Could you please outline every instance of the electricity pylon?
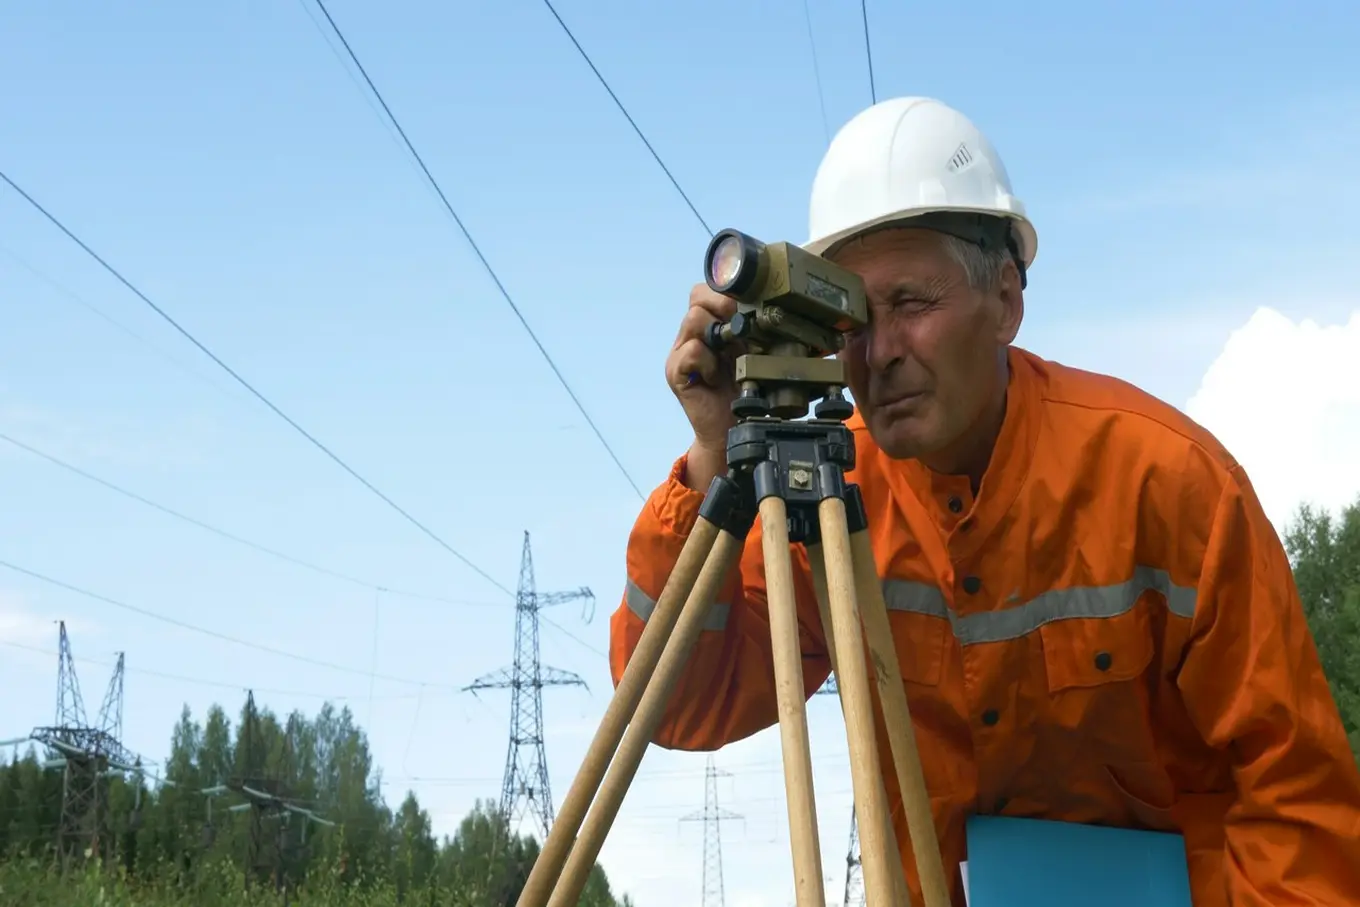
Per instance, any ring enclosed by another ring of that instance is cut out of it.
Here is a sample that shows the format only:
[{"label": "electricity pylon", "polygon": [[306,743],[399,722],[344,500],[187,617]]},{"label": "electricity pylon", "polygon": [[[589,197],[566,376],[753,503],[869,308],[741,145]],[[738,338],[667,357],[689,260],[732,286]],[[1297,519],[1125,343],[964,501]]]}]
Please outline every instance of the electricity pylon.
[{"label": "electricity pylon", "polygon": [[[248,691],[237,738],[233,772],[228,781],[199,791],[208,796],[208,824],[205,828],[205,847],[212,843],[211,798],[229,791],[238,794],[244,801],[226,808],[230,812],[249,812],[248,852],[244,870],[245,883],[248,888],[255,882],[272,877],[276,892],[281,893],[286,905],[290,892],[289,880],[290,856],[306,845],[306,830],[310,822],[328,826],[335,825],[287,794],[283,773],[290,768],[291,742],[288,728],[283,729],[282,756],[274,771],[269,771],[268,756],[252,691]],[[295,845],[289,842],[287,833],[294,815],[300,820],[299,843]],[[277,827],[271,834],[266,828],[275,823]]]},{"label": "electricity pylon", "polygon": [[588,587],[566,592],[540,593],[536,591],[529,534],[525,531],[516,601],[514,664],[478,678],[462,690],[473,692],[489,689],[511,689],[512,693],[509,738],[499,810],[507,832],[513,834],[525,815],[532,813],[540,841],[546,840],[554,815],[544,743],[542,689],[549,686],[588,686],[582,678],[574,673],[542,665],[540,659],[540,611],[548,607],[576,600],[586,600],[593,611],[594,595]]},{"label": "electricity pylon", "polygon": [[712,755],[708,755],[705,774],[705,805],[702,812],[693,813],[681,818],[681,822],[701,820],[704,824],[704,856],[702,882],[702,907],[723,907],[725,898],[720,827],[722,821],[742,819],[741,815],[718,807],[717,779],[720,775],[730,777],[730,773],[716,768]]},{"label": "electricity pylon", "polygon": [[866,899],[863,879],[857,823],[854,807],[852,806],[849,846],[846,858],[846,877],[843,907],[865,907]]},{"label": "electricity pylon", "polygon": [[[849,843],[846,859],[846,874],[843,907],[864,907],[866,899],[862,874],[861,858],[855,809],[852,803]],[[813,695],[839,695],[838,687],[834,676],[831,676]]]},{"label": "electricity pylon", "polygon": [[106,836],[107,778],[111,773],[134,772],[140,785],[140,758],[121,743],[122,723],[124,656],[119,654],[95,725],[88,723],[64,621],[59,621],[58,686],[55,725],[33,729],[31,738],[45,745],[50,753],[44,767],[61,767],[63,771],[62,803],[57,840],[57,853],[63,872],[88,856],[103,859],[109,856],[109,842]]}]

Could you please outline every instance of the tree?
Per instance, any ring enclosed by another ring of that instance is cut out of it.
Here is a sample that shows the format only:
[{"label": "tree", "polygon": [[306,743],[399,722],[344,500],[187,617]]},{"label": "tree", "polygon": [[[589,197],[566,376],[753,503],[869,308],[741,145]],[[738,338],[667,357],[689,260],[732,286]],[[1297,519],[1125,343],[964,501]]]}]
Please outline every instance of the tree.
[{"label": "tree", "polygon": [[[136,778],[110,778],[110,819],[118,842],[103,878],[73,880],[45,874],[40,867],[51,864],[53,833],[61,811],[61,770],[44,769],[33,749],[0,766],[0,891],[19,891],[19,903],[49,904],[89,903],[109,885],[133,884],[139,893],[110,903],[219,905],[280,904],[270,884],[244,892],[247,862],[253,857],[263,865],[258,874],[288,881],[298,894],[297,905],[412,905],[416,907],[514,907],[539,851],[539,841],[510,833],[492,801],[478,802],[450,839],[436,840],[430,818],[413,792],[406,792],[395,812],[383,802],[381,781],[365,736],[348,709],[325,704],[313,719],[294,711],[283,720],[248,696],[234,728],[223,707],[212,705],[201,725],[185,707],[174,726],[162,772],[170,784],[139,792]],[[262,823],[247,807],[247,801],[229,785],[252,778],[337,825],[322,826],[297,813],[272,814]],[[605,872],[597,864],[589,878],[579,907],[633,907],[630,899],[616,900]],[[270,837],[257,853],[250,842],[264,828]],[[163,892],[164,900],[149,899],[152,890]]]},{"label": "tree", "polygon": [[1323,666],[1356,757],[1360,762],[1360,497],[1356,502],[1342,509],[1337,518],[1309,506],[1300,508],[1284,539],[1303,606]]}]

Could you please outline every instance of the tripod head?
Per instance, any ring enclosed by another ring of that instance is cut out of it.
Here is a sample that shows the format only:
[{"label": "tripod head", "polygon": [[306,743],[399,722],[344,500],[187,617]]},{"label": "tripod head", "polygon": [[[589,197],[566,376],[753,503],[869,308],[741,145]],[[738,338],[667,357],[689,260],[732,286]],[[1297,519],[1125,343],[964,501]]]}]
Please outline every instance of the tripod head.
[{"label": "tripod head", "polygon": [[717,232],[706,250],[704,266],[706,282],[712,290],[737,301],[737,313],[728,321],[711,325],[704,342],[715,351],[740,340],[748,351],[737,358],[735,376],[740,394],[731,407],[739,420],[767,416],[784,419],[803,417],[811,401],[818,400],[815,418],[845,421],[854,410],[843,394],[846,382],[843,364],[835,358],[825,358],[843,348],[845,333],[868,324],[867,296],[860,276],[787,242],[767,244],[732,228]]}]

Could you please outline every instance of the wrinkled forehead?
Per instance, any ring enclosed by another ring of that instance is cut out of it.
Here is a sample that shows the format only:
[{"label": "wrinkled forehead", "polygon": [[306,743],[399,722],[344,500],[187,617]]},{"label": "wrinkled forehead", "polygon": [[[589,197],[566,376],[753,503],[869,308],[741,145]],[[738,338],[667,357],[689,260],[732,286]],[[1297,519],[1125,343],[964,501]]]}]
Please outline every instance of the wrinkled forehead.
[{"label": "wrinkled forehead", "polygon": [[914,227],[892,227],[878,230],[850,239],[824,254],[828,260],[859,275],[871,300],[878,301],[905,291],[922,290],[953,282],[962,276],[962,266],[948,254],[944,235],[933,230]]}]

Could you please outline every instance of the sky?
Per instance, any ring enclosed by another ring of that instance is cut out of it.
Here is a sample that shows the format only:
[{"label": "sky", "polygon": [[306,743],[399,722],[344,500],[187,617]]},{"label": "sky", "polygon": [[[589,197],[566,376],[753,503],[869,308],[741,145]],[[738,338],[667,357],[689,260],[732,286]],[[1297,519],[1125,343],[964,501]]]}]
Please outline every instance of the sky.
[{"label": "sky", "polygon": [[[330,2],[326,5],[511,298],[620,463],[616,465],[345,58],[314,0],[243,4],[89,3],[0,3],[0,168],[160,309],[423,527],[397,512],[286,423],[5,184],[0,186],[0,603],[0,740],[54,720],[57,620],[66,621],[88,710],[96,710],[117,651],[126,655],[124,742],[149,760],[163,760],[181,708],[200,718],[215,701],[237,716],[247,688],[278,714],[346,703],[369,732],[391,806],[415,789],[439,833],[451,833],[476,799],[497,797],[505,755],[509,695],[458,689],[513,658],[513,592],[526,531],[540,591],[591,588],[594,614],[570,602],[546,615],[543,663],[579,674],[589,687],[546,690],[546,742],[554,795],[560,803],[609,699],[608,618],[622,596],[625,541],[645,493],[662,481],[690,435],[661,371],[712,230],[733,225],[765,239],[805,240],[807,192],[830,134],[872,100],[859,4],[823,1],[754,4],[556,0],[554,5],[697,209],[697,219],[543,3]],[[1360,199],[1360,72],[1352,62],[1360,8],[1345,2],[1093,5],[972,3],[967,6],[867,3],[875,95],[935,96],[969,115],[997,146],[1040,235],[1019,344],[1052,360],[1120,376],[1183,409],[1220,437],[1245,465],[1278,527],[1304,502],[1335,509],[1360,495],[1360,294],[1353,279]],[[600,858],[614,884],[644,907],[695,905],[701,898],[702,824],[678,820],[704,806],[704,755],[650,750]],[[719,751],[721,806],[743,816],[722,826],[728,907],[783,907],[794,899],[776,729]],[[816,697],[808,706],[828,901],[840,903],[851,786],[843,725],[834,697]],[[172,517],[14,445],[15,441],[238,538],[324,569],[310,569]]]}]

